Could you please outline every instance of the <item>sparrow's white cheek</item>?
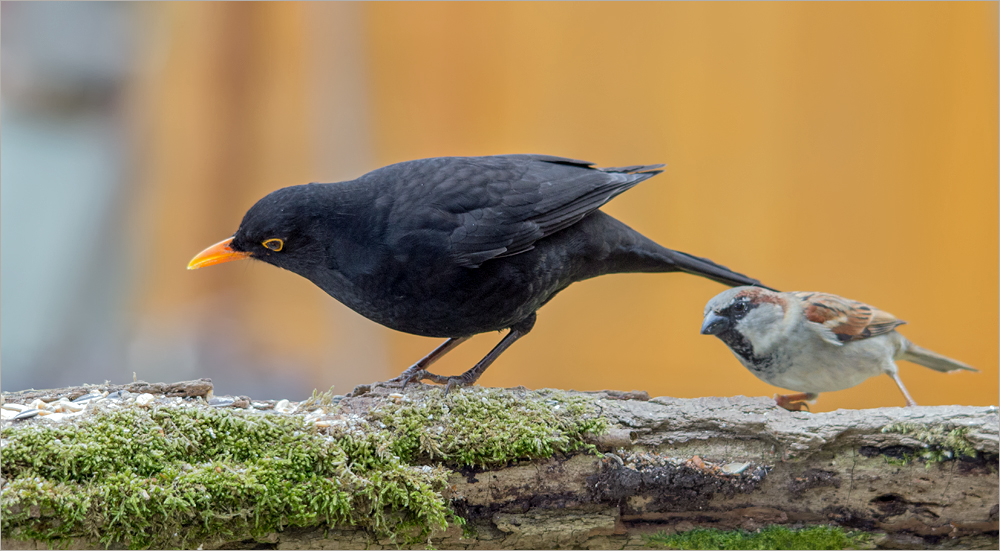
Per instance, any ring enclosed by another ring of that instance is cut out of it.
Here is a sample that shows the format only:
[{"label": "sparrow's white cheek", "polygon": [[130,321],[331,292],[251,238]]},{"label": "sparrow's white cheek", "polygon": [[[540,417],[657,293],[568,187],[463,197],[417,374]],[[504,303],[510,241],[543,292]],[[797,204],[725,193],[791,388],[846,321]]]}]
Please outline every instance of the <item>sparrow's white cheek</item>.
[{"label": "sparrow's white cheek", "polygon": [[741,320],[736,325],[737,330],[747,338],[753,346],[755,355],[767,354],[773,347],[780,345],[784,332],[782,328],[785,313],[777,306],[766,302],[754,308]]}]

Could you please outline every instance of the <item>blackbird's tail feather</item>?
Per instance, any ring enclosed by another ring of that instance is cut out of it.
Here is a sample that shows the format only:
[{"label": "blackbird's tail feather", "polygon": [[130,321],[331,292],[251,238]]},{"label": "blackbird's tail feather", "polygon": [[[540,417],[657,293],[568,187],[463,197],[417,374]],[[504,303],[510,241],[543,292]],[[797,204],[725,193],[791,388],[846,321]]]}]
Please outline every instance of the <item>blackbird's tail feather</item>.
[{"label": "blackbird's tail feather", "polygon": [[665,250],[669,252],[668,256],[675,266],[677,270],[696,275],[730,286],[755,286],[773,290],[769,287],[762,285],[760,281],[731,270],[708,259],[694,256],[683,252],[667,249]]},{"label": "blackbird's tail feather", "polygon": [[639,173],[650,174],[650,177],[663,172],[663,170],[659,170],[666,166],[665,164],[654,164],[652,165],[634,165],[622,167],[613,167],[599,168],[598,170],[608,173],[621,173],[632,174]]},{"label": "blackbird's tail feather", "polygon": [[612,273],[649,273],[676,272],[680,271],[703,277],[730,286],[756,286],[772,290],[776,290],[763,285],[757,280],[729,269],[710,260],[667,248],[660,245],[607,214],[598,211],[589,215],[579,227],[582,232],[589,234],[594,242],[601,244],[600,251],[610,249],[614,252],[606,257],[605,262],[601,265],[593,264],[583,278]]}]

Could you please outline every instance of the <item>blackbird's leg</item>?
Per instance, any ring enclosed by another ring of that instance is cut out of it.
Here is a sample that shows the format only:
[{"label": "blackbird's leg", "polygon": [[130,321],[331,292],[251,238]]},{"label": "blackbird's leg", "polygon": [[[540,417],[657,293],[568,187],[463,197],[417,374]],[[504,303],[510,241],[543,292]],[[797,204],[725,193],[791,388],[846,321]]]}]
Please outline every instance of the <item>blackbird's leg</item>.
[{"label": "blackbird's leg", "polygon": [[536,315],[534,314],[512,326],[509,333],[481,360],[473,367],[461,375],[448,377],[436,375],[423,371],[414,375],[414,380],[429,380],[436,383],[447,385],[445,389],[445,395],[457,386],[469,386],[475,383],[478,379],[493,362],[508,348],[517,340],[530,332],[536,320]]},{"label": "blackbird's leg", "polygon": [[917,404],[910,395],[898,375],[898,373],[893,372],[889,374],[893,379],[904,396],[905,398],[907,407],[917,406]]},{"label": "blackbird's leg", "polygon": [[423,358],[408,368],[397,377],[385,382],[388,383],[403,383],[404,387],[410,382],[414,380],[414,374],[423,371],[443,356],[462,343],[469,339],[469,335],[464,337],[456,337],[450,338],[439,346]]},{"label": "blackbird's leg", "polygon": [[775,395],[774,399],[779,406],[790,411],[800,411],[809,409],[808,404],[805,402],[815,400],[819,395],[815,393],[797,393],[799,394],[783,395]]},{"label": "blackbird's leg", "polygon": [[420,373],[426,373],[425,369],[460,344],[471,337],[468,336],[464,337],[453,337],[444,342],[423,358],[408,368],[398,376],[383,383],[364,384],[356,386],[349,396],[358,396],[366,393],[370,391],[372,386],[378,384],[383,384],[396,385],[402,383],[403,388],[415,379],[415,374]]}]

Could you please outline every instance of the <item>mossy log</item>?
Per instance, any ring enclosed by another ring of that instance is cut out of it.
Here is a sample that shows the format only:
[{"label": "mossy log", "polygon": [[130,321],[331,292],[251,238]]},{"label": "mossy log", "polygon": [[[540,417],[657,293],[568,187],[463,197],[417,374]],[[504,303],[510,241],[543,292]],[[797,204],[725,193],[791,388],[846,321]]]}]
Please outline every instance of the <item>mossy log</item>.
[{"label": "mossy log", "polygon": [[[404,391],[379,386],[355,398],[320,393],[298,404],[214,396],[204,380],[166,385],[134,383],[136,392],[108,385],[4,394],[6,412],[1,426],[3,549],[135,547],[235,548],[641,548],[658,542],[649,535],[686,532],[699,528],[756,530],[771,525],[831,525],[865,535],[849,541],[863,547],[997,549],[998,503],[998,409],[956,406],[843,410],[827,413],[787,412],[765,398],[650,399],[643,393],[468,388],[444,396],[440,388],[415,384]],[[48,402],[41,412],[85,394],[92,397],[85,411],[53,421],[51,414],[13,420],[14,404]]]}]

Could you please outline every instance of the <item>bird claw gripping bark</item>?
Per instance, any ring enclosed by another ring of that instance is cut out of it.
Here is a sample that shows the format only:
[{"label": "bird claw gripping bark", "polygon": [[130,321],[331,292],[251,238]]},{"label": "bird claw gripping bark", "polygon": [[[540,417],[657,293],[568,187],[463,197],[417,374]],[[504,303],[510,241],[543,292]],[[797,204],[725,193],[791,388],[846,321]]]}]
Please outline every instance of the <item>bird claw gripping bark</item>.
[{"label": "bird claw gripping bark", "polygon": [[419,382],[423,380],[426,375],[431,375],[425,370],[422,369],[411,372],[408,370],[396,378],[391,381],[394,382],[400,382],[403,390],[405,390],[408,385],[414,382]]},{"label": "bird claw gripping bark", "polygon": [[775,394],[774,399],[778,406],[790,411],[810,411],[807,401],[816,399],[818,395],[813,393],[798,393],[800,394],[784,395]]},{"label": "bird claw gripping bark", "polygon": [[403,389],[412,382],[427,381],[437,384],[445,385],[444,395],[446,396],[455,388],[473,385],[476,380],[472,380],[464,374],[459,376],[443,376],[432,373],[425,370],[419,370],[407,375],[403,380]]},{"label": "bird claw gripping bark", "polygon": [[448,377],[444,393],[444,396],[447,396],[450,391],[454,388],[459,388],[467,386],[471,386],[476,381],[469,381],[466,377],[462,376],[455,376],[451,377]]}]

